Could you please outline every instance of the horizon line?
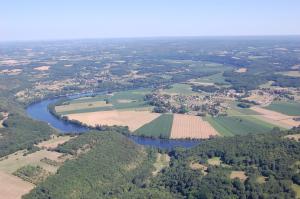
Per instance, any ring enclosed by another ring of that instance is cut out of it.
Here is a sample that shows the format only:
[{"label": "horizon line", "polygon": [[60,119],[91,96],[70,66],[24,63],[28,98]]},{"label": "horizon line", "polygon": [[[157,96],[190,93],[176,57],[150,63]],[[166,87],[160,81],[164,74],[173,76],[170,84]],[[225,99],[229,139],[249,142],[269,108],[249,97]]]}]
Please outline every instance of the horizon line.
[{"label": "horizon line", "polygon": [[300,37],[300,34],[259,34],[257,35],[193,35],[195,36],[191,35],[183,36],[185,35],[179,36],[134,36],[114,37],[92,37],[88,38],[81,37],[83,38],[77,37],[79,38],[58,38],[38,39],[22,39],[4,40],[0,40],[0,43],[19,43],[25,42],[23,43],[32,42],[48,42],[63,41],[67,41],[94,40],[115,40],[130,39],[134,40],[135,39],[158,39],[179,38],[233,38],[262,37]]}]

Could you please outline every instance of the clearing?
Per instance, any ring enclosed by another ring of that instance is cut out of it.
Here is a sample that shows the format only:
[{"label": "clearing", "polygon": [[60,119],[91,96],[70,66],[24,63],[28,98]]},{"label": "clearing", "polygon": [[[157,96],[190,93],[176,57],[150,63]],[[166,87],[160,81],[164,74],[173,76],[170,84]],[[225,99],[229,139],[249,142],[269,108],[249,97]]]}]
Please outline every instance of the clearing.
[{"label": "clearing", "polygon": [[208,158],[207,162],[209,165],[218,166],[220,166],[222,162],[220,158],[221,157],[214,157],[209,159]]},{"label": "clearing", "polygon": [[296,198],[300,198],[300,185],[298,185],[294,183],[292,184],[292,188],[296,194]]},{"label": "clearing", "polygon": [[247,72],[247,68],[240,68],[234,71],[238,73],[243,73]]},{"label": "clearing", "polygon": [[46,71],[50,69],[50,66],[42,66],[34,68],[34,70],[42,71]]},{"label": "clearing", "polygon": [[236,179],[236,178],[242,181],[243,182],[249,177],[247,176],[246,175],[244,171],[232,171],[230,175],[230,179]]},{"label": "clearing", "polygon": [[66,116],[71,120],[76,120],[88,125],[92,126],[101,125],[107,125],[111,126],[115,125],[124,126],[128,126],[130,131],[134,131],[142,126],[147,123],[148,123],[153,120],[160,116],[160,114],[156,113],[152,113],[148,111],[125,111],[111,110],[113,111],[109,111],[91,112],[86,113],[70,114]]},{"label": "clearing", "polygon": [[208,167],[202,164],[195,162],[191,162],[190,167],[192,170],[199,170],[204,174],[202,175],[207,175],[208,172],[207,171]]},{"label": "clearing", "polygon": [[300,139],[300,134],[295,134],[291,135],[287,135],[283,137],[285,138],[297,141],[297,143]]},{"label": "clearing", "polygon": [[156,162],[154,164],[155,170],[151,173],[155,176],[163,169],[169,166],[170,158],[171,157],[167,154],[165,154],[157,153],[157,155]]},{"label": "clearing", "polygon": [[205,139],[210,138],[210,137],[219,135],[217,131],[209,124],[209,122],[202,120],[202,118],[198,116],[185,115],[179,114],[174,114],[173,125],[172,123],[171,137],[169,138],[177,139],[188,138]]},{"label": "clearing", "polygon": [[74,137],[68,136],[62,136],[52,135],[50,140],[44,141],[42,142],[37,145],[38,147],[44,149],[44,148],[47,149],[53,149],[57,147],[57,146],[66,142],[75,137],[73,136]]},{"label": "clearing", "polygon": [[0,128],[1,128],[5,127],[3,126],[3,122],[8,118],[9,114],[8,112],[0,112],[0,116],[1,114],[0,118],[2,118],[0,121]]}]

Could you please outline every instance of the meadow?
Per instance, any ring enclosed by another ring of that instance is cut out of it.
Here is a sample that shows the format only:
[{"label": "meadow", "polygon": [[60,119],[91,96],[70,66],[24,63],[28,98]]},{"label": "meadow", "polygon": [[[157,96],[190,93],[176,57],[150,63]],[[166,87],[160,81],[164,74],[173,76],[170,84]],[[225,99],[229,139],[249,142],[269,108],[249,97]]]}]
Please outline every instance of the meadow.
[{"label": "meadow", "polygon": [[150,91],[145,89],[138,90],[133,90],[118,92],[111,94],[103,95],[99,95],[92,97],[85,97],[73,100],[68,101],[61,105],[55,108],[57,112],[62,115],[72,114],[79,113],[85,113],[89,112],[106,111],[120,109],[132,109],[147,108],[152,109],[149,105],[145,103],[143,99],[145,94],[146,94]]},{"label": "meadow", "polygon": [[196,92],[192,91],[192,89],[190,85],[186,84],[174,84],[168,89],[164,89],[163,92],[164,93],[172,95],[172,94],[176,95],[174,94],[189,95],[196,94]]},{"label": "meadow", "polygon": [[275,126],[271,124],[262,121],[252,116],[230,116],[224,117],[218,116],[220,117],[208,117],[206,118],[207,120],[221,135],[226,136],[240,135],[244,134],[253,133],[262,133],[270,131]]},{"label": "meadow", "polygon": [[276,101],[266,107],[267,109],[282,113],[290,116],[300,116],[300,103],[298,102],[290,102],[280,101]]}]

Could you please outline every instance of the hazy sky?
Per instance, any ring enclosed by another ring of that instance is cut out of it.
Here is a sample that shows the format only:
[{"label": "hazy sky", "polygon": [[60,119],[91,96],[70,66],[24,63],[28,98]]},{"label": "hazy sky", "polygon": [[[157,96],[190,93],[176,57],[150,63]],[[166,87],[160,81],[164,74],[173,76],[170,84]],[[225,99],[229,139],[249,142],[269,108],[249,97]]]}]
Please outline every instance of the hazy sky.
[{"label": "hazy sky", "polygon": [[86,38],[137,37],[162,36],[205,36],[228,35],[283,35],[300,34],[300,0],[104,0],[0,0],[0,41],[17,40],[32,40]]}]

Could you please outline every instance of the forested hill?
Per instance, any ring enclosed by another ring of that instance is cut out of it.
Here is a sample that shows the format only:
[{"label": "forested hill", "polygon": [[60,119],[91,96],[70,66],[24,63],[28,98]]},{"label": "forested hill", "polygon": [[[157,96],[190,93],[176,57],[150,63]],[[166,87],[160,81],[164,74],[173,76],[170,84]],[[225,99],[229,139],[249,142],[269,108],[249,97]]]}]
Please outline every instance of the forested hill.
[{"label": "forested hill", "polygon": [[115,132],[100,132],[94,131],[80,136],[59,147],[58,151],[77,156],[79,158],[68,161],[59,169],[57,174],[48,178],[45,182],[37,186],[26,198],[116,198],[221,198],[295,198],[300,186],[300,143],[296,140],[285,137],[289,135],[297,136],[300,132],[300,127],[287,131],[280,131],[276,129],[269,133],[230,137],[213,139],[201,142],[201,144],[191,149],[176,149],[168,152],[171,158],[170,163],[154,176],[153,172],[157,164],[158,153],[154,150],[146,149],[133,143],[123,136]]},{"label": "forested hill", "polygon": [[153,185],[166,188],[170,191],[189,198],[295,198],[295,191],[299,190],[300,180],[299,168],[300,162],[300,142],[283,137],[289,134],[300,134],[300,127],[289,131],[281,132],[278,130],[265,134],[253,134],[245,136],[238,136],[227,138],[221,138],[209,140],[190,150],[175,150],[171,152],[172,159],[170,168],[165,171],[159,178],[155,179]]},{"label": "forested hill", "polygon": [[54,199],[105,198],[137,198],[141,196],[148,197],[152,197],[173,198],[171,193],[148,188],[147,189],[146,184],[152,176],[153,166],[156,159],[156,152],[144,148],[135,144],[124,136],[115,132],[101,132],[93,131],[82,135],[59,147],[58,151],[77,156],[77,159],[68,161],[59,169],[57,174],[48,178],[45,182],[41,184],[28,195],[23,198],[49,199],[50,198]]}]

